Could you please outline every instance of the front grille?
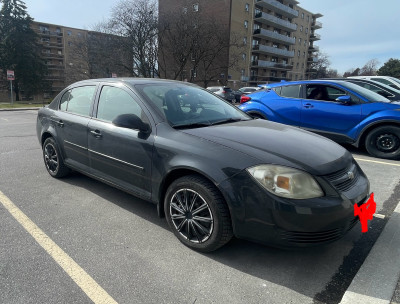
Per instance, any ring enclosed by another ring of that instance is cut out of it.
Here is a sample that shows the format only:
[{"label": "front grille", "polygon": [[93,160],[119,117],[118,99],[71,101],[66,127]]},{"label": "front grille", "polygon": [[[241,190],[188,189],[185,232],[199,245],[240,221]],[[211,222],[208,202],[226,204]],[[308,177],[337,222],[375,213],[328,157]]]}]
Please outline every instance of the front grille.
[{"label": "front grille", "polygon": [[325,176],[326,179],[338,190],[342,192],[346,192],[350,190],[357,182],[359,178],[360,174],[358,168],[355,163],[351,163],[351,165],[346,168]]},{"label": "front grille", "polygon": [[286,241],[291,243],[306,244],[321,243],[326,242],[333,241],[340,238],[343,234],[343,229],[336,228],[331,230],[320,232],[306,232],[286,231],[282,231],[281,234],[282,239]]}]

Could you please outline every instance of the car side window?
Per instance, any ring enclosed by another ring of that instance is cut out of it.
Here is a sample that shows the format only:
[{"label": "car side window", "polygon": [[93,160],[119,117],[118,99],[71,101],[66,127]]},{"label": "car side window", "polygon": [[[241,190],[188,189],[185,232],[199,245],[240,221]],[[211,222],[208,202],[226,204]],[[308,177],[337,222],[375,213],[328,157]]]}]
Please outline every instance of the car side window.
[{"label": "car side window", "polygon": [[93,98],[95,92],[96,86],[81,86],[83,87],[78,87],[67,91],[62,97],[60,103],[60,110],[68,112],[85,116],[90,116],[90,109]]},{"label": "car side window", "polygon": [[290,98],[299,98],[301,85],[290,85],[288,86],[282,86],[281,89],[280,96]]},{"label": "car side window", "polygon": [[393,85],[391,82],[385,79],[381,78],[371,78],[371,80],[375,81],[388,85]]},{"label": "car side window", "polygon": [[124,114],[134,114],[143,120],[147,122],[148,120],[143,111],[139,105],[134,99],[131,95],[130,95],[124,90],[120,88],[111,86],[103,86],[101,92],[99,101],[97,114],[97,118],[104,121],[111,122],[118,116]]},{"label": "car side window", "polygon": [[309,99],[319,100],[326,101],[334,101],[339,97],[347,94],[346,93],[345,91],[335,87],[322,85],[317,85],[311,84],[313,85],[307,85],[306,92],[306,98]]}]

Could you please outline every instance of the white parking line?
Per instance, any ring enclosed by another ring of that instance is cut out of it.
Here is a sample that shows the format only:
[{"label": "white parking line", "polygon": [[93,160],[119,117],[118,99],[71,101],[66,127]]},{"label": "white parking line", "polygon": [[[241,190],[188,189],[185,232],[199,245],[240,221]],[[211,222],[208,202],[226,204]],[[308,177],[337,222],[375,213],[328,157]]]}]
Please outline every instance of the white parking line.
[{"label": "white parking line", "polygon": [[108,304],[118,303],[88,274],[52,240],[34,223],[14,204],[0,191],[0,202],[10,213],[24,228],[36,241],[60,266],[70,277],[94,303]]},{"label": "white parking line", "polygon": [[360,161],[375,163],[381,164],[395,166],[399,166],[400,168],[400,164],[396,163],[392,163],[388,162],[378,161],[366,159],[358,158],[354,158],[355,160]]}]

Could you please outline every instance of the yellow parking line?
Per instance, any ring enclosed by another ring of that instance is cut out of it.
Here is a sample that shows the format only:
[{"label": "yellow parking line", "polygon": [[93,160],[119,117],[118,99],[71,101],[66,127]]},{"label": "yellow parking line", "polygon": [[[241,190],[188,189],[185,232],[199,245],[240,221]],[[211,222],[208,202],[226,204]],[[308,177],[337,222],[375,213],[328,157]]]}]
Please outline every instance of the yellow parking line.
[{"label": "yellow parking line", "polygon": [[15,205],[0,191],[0,202],[10,213],[38,243],[61,267],[94,303],[117,303],[106,291],[69,256],[53,241],[34,223]]},{"label": "yellow parking line", "polygon": [[400,164],[385,162],[372,160],[357,158],[353,158],[358,161],[362,161],[376,163],[381,164],[395,166],[399,166],[400,168]]}]

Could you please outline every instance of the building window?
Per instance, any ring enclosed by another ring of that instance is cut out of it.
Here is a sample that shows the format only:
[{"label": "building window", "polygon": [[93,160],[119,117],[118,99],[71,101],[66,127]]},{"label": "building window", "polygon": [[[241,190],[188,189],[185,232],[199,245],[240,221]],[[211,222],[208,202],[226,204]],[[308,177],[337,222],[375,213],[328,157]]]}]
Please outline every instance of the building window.
[{"label": "building window", "polygon": [[304,13],[302,13],[301,16],[302,19],[304,19]]},{"label": "building window", "polygon": [[220,76],[221,79],[225,79],[225,74],[223,73],[221,73]]},{"label": "building window", "polygon": [[252,45],[253,46],[255,46],[259,44],[259,41],[254,39],[253,38]]},{"label": "building window", "polygon": [[196,69],[191,69],[191,77],[193,78],[197,77],[197,73]]},{"label": "building window", "polygon": [[243,69],[241,69],[241,76],[244,76],[245,74],[245,70]]},{"label": "building window", "polygon": [[308,16],[307,14],[307,22],[309,22],[310,18],[309,14]]},{"label": "building window", "polygon": [[199,10],[199,4],[197,3],[195,4],[193,4],[193,12],[198,12]]},{"label": "building window", "polygon": [[62,55],[62,51],[58,50],[58,55]]},{"label": "building window", "polygon": [[307,40],[304,40],[304,46],[306,46]]},{"label": "building window", "polygon": [[257,30],[261,28],[259,24],[254,24],[253,27],[254,30]]},{"label": "building window", "polygon": [[305,52],[303,52],[303,57],[305,57]]},{"label": "building window", "polygon": [[245,6],[245,11],[248,12],[249,12],[249,3],[246,3]]},{"label": "building window", "polygon": [[245,60],[246,60],[246,54],[244,52],[242,55],[242,59]]},{"label": "building window", "polygon": [[307,35],[308,31],[308,28],[306,28],[305,32]]},{"label": "building window", "polygon": [[244,22],[244,26],[247,30],[248,26],[248,22],[246,19]]},{"label": "building window", "polygon": [[184,13],[182,14],[187,14],[188,9],[186,8],[188,7],[183,7],[182,12]]},{"label": "building window", "polygon": [[299,43],[300,45],[301,43],[301,38],[298,39]]},{"label": "building window", "polygon": [[300,57],[300,50],[298,50],[298,57]]},{"label": "building window", "polygon": [[77,33],[78,37],[81,37],[81,33],[79,32]]},{"label": "building window", "polygon": [[247,37],[244,37],[243,40],[243,45],[247,45]]},{"label": "building window", "polygon": [[68,46],[72,46],[72,42],[70,41],[68,41]]},{"label": "building window", "polygon": [[296,37],[292,37],[294,38],[294,42],[296,43]]},{"label": "building window", "polygon": [[69,36],[73,35],[72,34],[72,33],[69,29],[67,32],[68,37]]}]

